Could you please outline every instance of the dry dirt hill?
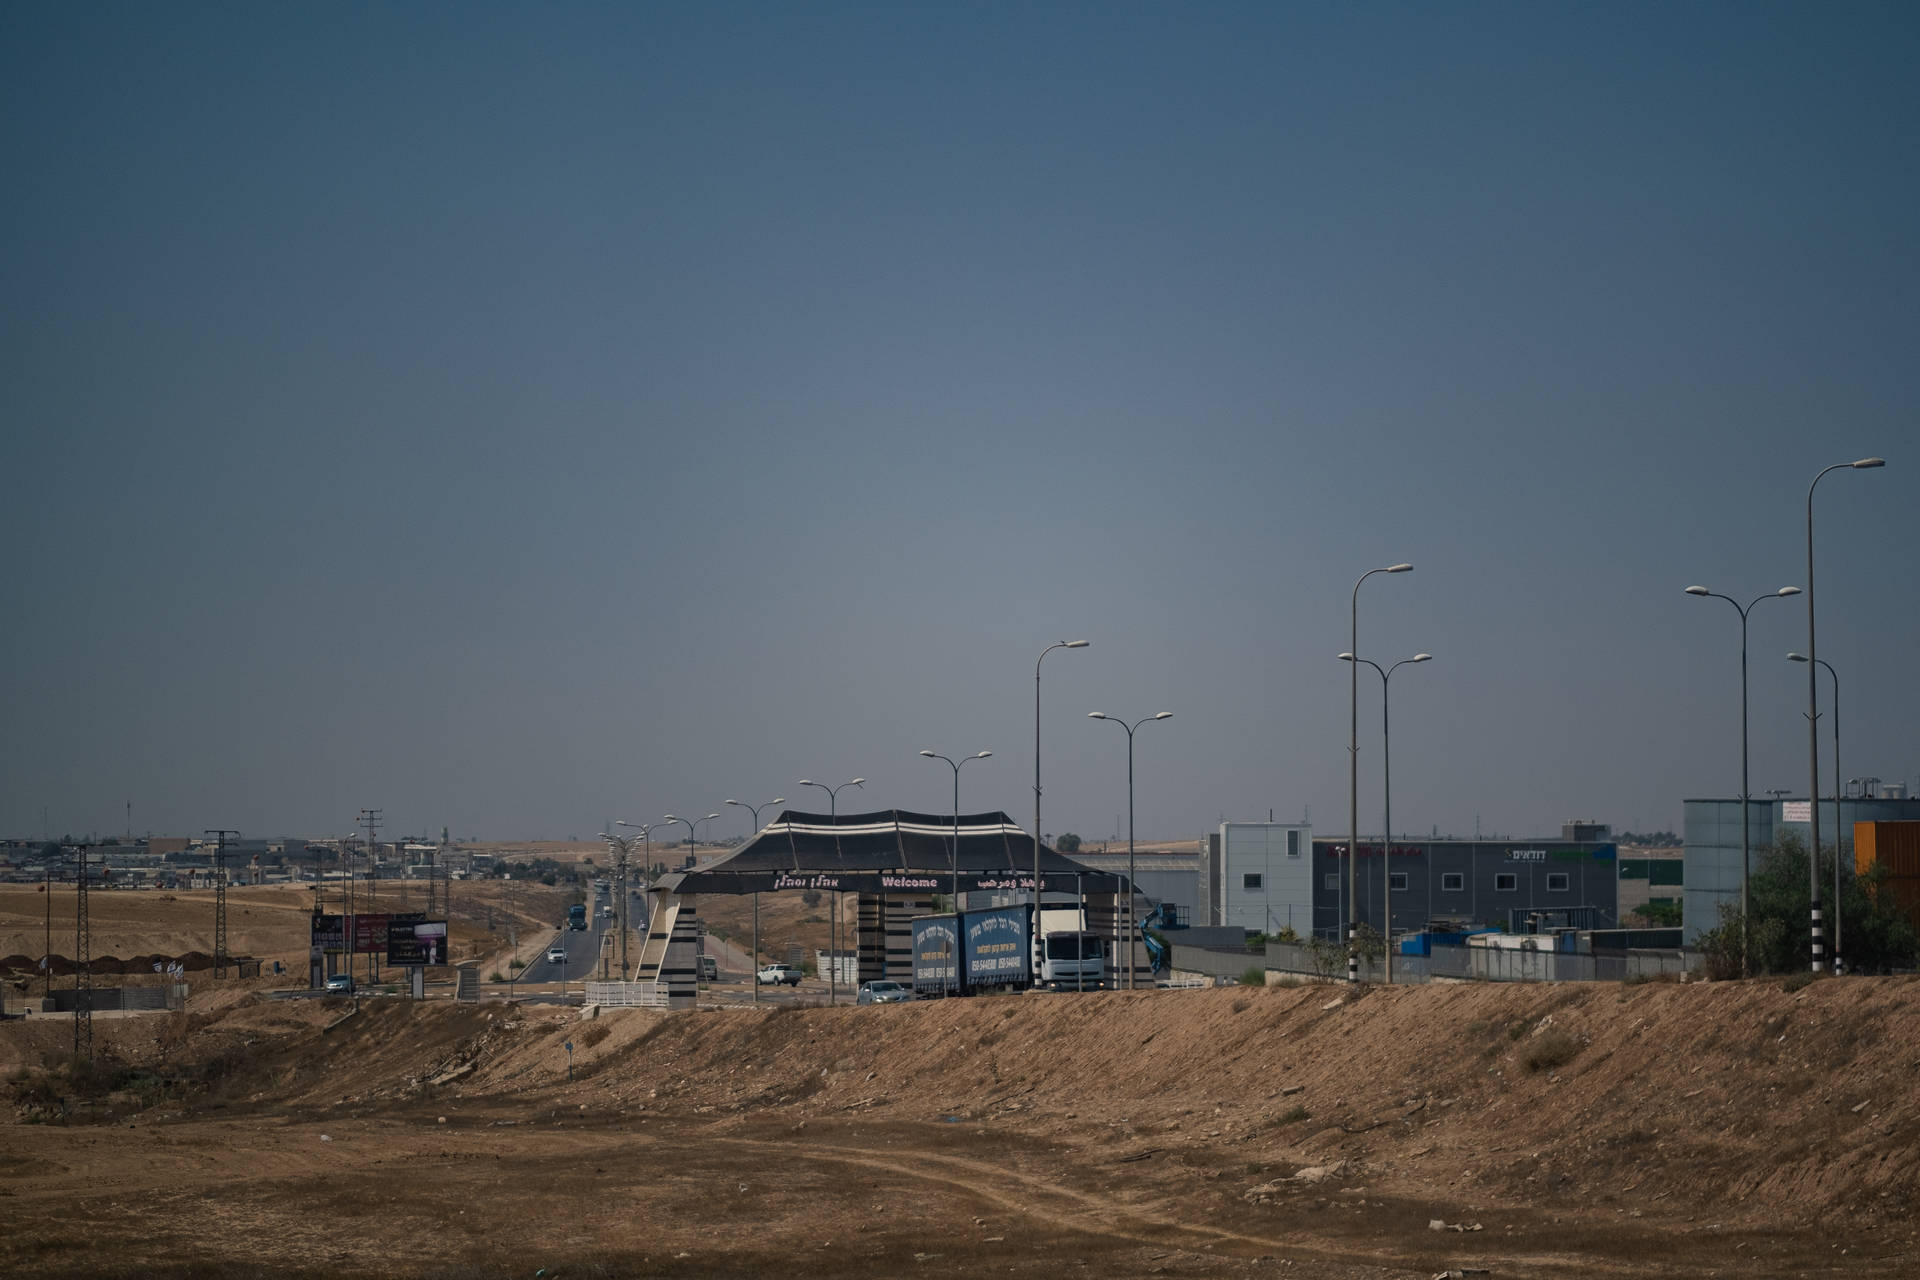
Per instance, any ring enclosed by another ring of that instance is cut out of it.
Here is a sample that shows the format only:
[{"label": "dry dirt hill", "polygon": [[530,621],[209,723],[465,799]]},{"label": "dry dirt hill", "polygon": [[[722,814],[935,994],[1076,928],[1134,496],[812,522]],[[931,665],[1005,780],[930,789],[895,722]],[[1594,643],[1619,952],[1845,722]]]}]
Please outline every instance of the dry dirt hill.
[{"label": "dry dirt hill", "polygon": [[[93,1097],[66,1077],[16,1072],[12,1124],[0,1128],[0,1272],[25,1274],[161,1274],[608,1275],[1059,1275],[1430,1276],[1452,1267],[1487,1267],[1497,1276],[1913,1275],[1920,1271],[1914,1216],[1920,1130],[1920,982],[1902,978],[1779,983],[1524,986],[1477,984],[1349,991],[1337,986],[982,998],[890,1007],[605,1013],[589,1022],[559,1007],[243,999],[211,1016],[97,1022],[95,1035],[121,1066]],[[52,1061],[63,1048],[63,1022],[8,1027],[15,1063]]]}]

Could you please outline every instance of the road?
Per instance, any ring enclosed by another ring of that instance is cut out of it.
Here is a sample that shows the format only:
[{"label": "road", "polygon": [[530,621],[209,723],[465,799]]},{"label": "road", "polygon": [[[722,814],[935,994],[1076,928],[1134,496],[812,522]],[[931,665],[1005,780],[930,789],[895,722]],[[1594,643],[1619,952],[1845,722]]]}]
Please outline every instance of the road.
[{"label": "road", "polygon": [[[567,928],[563,924],[556,928],[547,945],[560,945],[566,952],[565,963],[549,963],[544,949],[519,972],[515,983],[537,984],[581,981],[599,978],[603,939],[608,939],[613,949],[609,954],[609,977],[617,977],[617,917],[603,917],[602,908],[613,900],[606,892],[594,891],[589,898],[588,927],[584,931]],[[644,938],[644,920],[637,916],[629,916],[639,938]],[[629,941],[630,963],[635,956],[635,942]]]}]

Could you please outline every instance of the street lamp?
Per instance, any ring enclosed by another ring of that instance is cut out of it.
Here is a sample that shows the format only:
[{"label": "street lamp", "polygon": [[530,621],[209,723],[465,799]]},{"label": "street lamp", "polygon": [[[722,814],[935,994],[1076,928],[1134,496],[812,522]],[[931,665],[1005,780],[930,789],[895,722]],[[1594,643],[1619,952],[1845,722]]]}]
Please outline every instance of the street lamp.
[{"label": "street lamp", "polygon": [[[687,825],[689,829],[688,844],[688,869],[692,869],[695,859],[695,837],[698,823],[718,819],[720,815],[716,812],[697,819],[690,820],[670,814],[663,816],[662,824],[678,822]],[[696,979],[697,981],[699,964],[696,960]],[[704,945],[700,949],[704,954]]]},{"label": "street lamp", "polygon": [[[1838,708],[1838,677],[1832,666],[1825,659],[1816,659],[1817,665],[1826,668],[1831,678],[1832,687],[1833,745],[1833,759],[1836,833],[1835,831],[1836,856],[1833,909],[1833,952],[1835,972],[1839,972],[1842,961],[1842,921],[1841,860],[1844,826],[1841,821],[1841,801],[1843,794],[1840,780],[1839,743],[1840,734]],[[1790,661],[1806,663],[1810,660],[1804,655],[1794,652],[1787,655]]]},{"label": "street lamp", "polygon": [[992,751],[983,751],[958,761],[930,750],[920,750],[919,755],[948,762],[953,772],[953,841],[952,846],[953,868],[953,907],[956,927],[955,980],[957,991],[965,992],[964,960],[959,947],[962,906],[960,900],[958,854],[959,826],[958,781],[961,766],[972,761],[992,757]]},{"label": "street lamp", "polygon": [[621,979],[623,983],[629,980],[628,951],[628,866],[632,844],[642,841],[643,835],[621,836],[605,832],[599,835],[613,847],[617,855],[616,878],[618,887]]},{"label": "street lamp", "polygon": [[1885,466],[1884,458],[1868,457],[1849,463],[1831,465],[1818,472],[1809,486],[1806,505],[1807,555],[1808,644],[1809,698],[1808,702],[1810,781],[1809,785],[1810,835],[1809,864],[1811,895],[1811,972],[1820,973],[1823,967],[1822,918],[1817,860],[1819,847],[1817,697],[1817,673],[1813,667],[1817,656],[1814,595],[1813,510],[1814,491],[1820,479],[1837,469],[1873,469]]},{"label": "street lamp", "polygon": [[[1043,650],[1036,661],[1035,676],[1035,741],[1034,766],[1035,820],[1033,830],[1034,864],[1033,907],[1031,927],[1034,946],[1038,946],[1042,906],[1041,836],[1040,711],[1040,667],[1048,653],[1060,648],[1074,649],[1087,647],[1090,642],[1084,640],[1056,642]],[[1031,977],[1037,986],[1039,977],[1039,969],[1034,957],[1030,957]]]},{"label": "street lamp", "polygon": [[[1400,666],[1430,661],[1433,655],[1423,652],[1394,663],[1383,671],[1373,660],[1361,659],[1357,661],[1374,668],[1383,680],[1383,840],[1383,926],[1385,981],[1391,986],[1392,980],[1391,880],[1390,869],[1391,829],[1390,735],[1388,698],[1391,674]],[[1340,660],[1354,662],[1356,657],[1351,652],[1339,654]]]},{"label": "street lamp", "polygon": [[689,826],[688,844],[688,864],[691,869],[694,861],[695,835],[698,824],[720,818],[720,813],[711,813],[700,818],[690,820],[669,814],[663,816],[662,825],[669,823],[679,823]]},{"label": "street lamp", "polygon": [[1134,941],[1135,849],[1134,810],[1134,734],[1136,729],[1147,722],[1164,720],[1172,717],[1172,713],[1164,711],[1132,723],[1096,711],[1088,713],[1088,718],[1113,722],[1126,730],[1128,741],[1128,798],[1129,864],[1126,921],[1127,989],[1135,988]]},{"label": "street lamp", "polygon": [[1762,600],[1800,595],[1800,588],[1787,586],[1753,600],[1743,608],[1735,599],[1711,591],[1704,586],[1694,585],[1684,589],[1688,595],[1723,599],[1736,609],[1741,619],[1742,769],[1741,793],[1742,815],[1742,954],[1743,976],[1751,976],[1749,902],[1750,849],[1748,707],[1748,614]]},{"label": "street lamp", "polygon": [[[829,900],[830,912],[830,955],[829,959],[830,1005],[837,1005],[837,976],[840,946],[838,928],[840,894],[836,888]],[[858,777],[847,782],[833,786],[805,779],[799,780],[799,785],[811,786],[828,792],[830,799],[830,814],[835,820],[835,832],[834,836],[837,861],[840,847],[837,823],[837,792],[847,787],[863,787],[864,777]]]},{"label": "street lamp", "polygon": [[[760,962],[760,930],[758,908],[758,891],[752,894],[753,932],[753,951],[752,962],[755,972],[752,987],[751,1003],[757,1004],[760,984],[758,977]],[[749,808],[755,835],[760,829],[757,814],[758,808],[786,802],[783,796],[754,806],[734,799],[725,800],[726,805]]]},{"label": "street lamp", "polygon": [[[1349,868],[1348,969],[1349,983],[1358,983],[1359,967],[1355,939],[1358,923],[1357,878],[1358,802],[1357,763],[1357,663],[1350,670],[1350,841],[1347,852]],[[1411,571],[1414,566],[1408,562],[1365,571],[1356,581],[1352,595],[1350,627],[1351,639],[1349,652],[1357,654],[1357,597],[1361,584],[1376,573],[1401,573]]]}]

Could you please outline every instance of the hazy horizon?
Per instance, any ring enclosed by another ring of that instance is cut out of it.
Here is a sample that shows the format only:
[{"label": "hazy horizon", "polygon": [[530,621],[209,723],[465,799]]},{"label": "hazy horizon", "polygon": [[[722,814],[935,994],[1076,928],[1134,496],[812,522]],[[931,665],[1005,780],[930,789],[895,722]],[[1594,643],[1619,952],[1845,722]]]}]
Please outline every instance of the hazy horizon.
[{"label": "hazy horizon", "polygon": [[[0,372],[12,614],[1,652],[0,833],[134,831],[338,835],[374,805],[389,831],[548,839],[689,810],[729,837],[750,825],[725,799],[826,808],[798,779],[869,779],[840,808],[949,811],[953,775],[917,751],[996,754],[964,769],[959,806],[1033,822],[1033,662],[1056,639],[1093,642],[1044,660],[1044,829],[1125,838],[1126,735],[1087,711],[1139,719],[1135,787],[1141,840],[1191,839],[1223,819],[1310,818],[1320,834],[1347,829],[1349,597],[1362,571],[1411,560],[1360,590],[1359,652],[1381,662],[1432,652],[1392,678],[1395,830],[1548,835],[1572,818],[1679,831],[1681,798],[1739,792],[1739,619],[1690,583],[1746,600],[1805,579],[1805,489],[1822,466],[1880,454],[1885,469],[1828,475],[1816,499],[1819,654],[1841,674],[1842,776],[1916,781],[1915,547],[1920,258],[1913,235],[1920,12],[1904,4],[1523,5],[465,6],[17,5],[0,15],[0,137],[11,174]],[[1752,790],[1807,791],[1805,599],[1758,604],[1751,625]],[[1360,673],[1360,829],[1381,827],[1380,681]]]}]

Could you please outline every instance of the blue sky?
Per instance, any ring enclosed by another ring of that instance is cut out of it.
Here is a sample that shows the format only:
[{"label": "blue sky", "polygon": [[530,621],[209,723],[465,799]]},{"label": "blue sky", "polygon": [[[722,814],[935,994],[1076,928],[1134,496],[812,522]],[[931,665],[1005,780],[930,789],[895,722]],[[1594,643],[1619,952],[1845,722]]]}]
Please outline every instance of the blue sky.
[{"label": "blue sky", "polygon": [[[1419,567],[1362,589],[1360,651],[1378,659],[1435,653],[1394,678],[1395,826],[1540,834],[1570,817],[1677,828],[1682,797],[1738,790],[1738,625],[1730,608],[1681,594],[1694,581],[1745,599],[1804,578],[1805,486],[1825,464],[1878,453],[1889,466],[1825,479],[1817,500],[1820,651],[1842,673],[1843,772],[1915,781],[1917,465],[1919,14],[1902,4],[10,6],[0,17],[0,137],[11,193],[0,209],[0,475],[6,476],[9,622],[0,645],[0,832],[139,829],[325,833],[380,805],[396,828],[519,839],[799,792],[796,779],[867,776],[870,806],[946,810],[952,776],[917,750],[997,753],[965,772],[961,805],[1032,817],[1032,662],[1053,639],[1094,642],[1045,662],[1046,829],[1124,832],[1125,737],[1084,713],[1176,716],[1139,732],[1139,834],[1189,838],[1224,817],[1300,816],[1346,828],[1348,593],[1364,569],[1408,559]],[[1778,602],[1753,615],[1753,787],[1805,789],[1805,608]],[[1362,686],[1362,828],[1379,827],[1378,683]]]}]

